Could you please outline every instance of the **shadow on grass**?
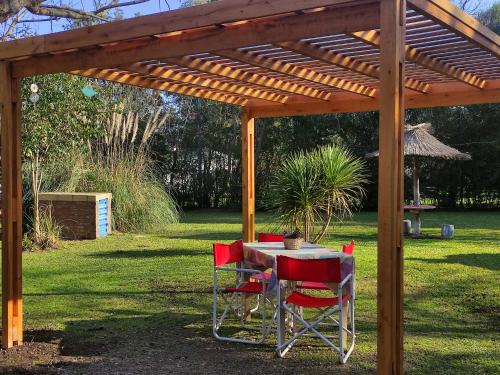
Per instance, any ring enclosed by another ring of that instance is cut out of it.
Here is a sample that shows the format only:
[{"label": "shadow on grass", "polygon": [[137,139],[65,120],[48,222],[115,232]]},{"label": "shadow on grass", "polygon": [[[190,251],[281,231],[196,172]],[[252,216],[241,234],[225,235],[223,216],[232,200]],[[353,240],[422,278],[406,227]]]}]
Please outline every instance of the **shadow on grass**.
[{"label": "shadow on grass", "polygon": [[468,254],[452,254],[448,255],[443,259],[417,258],[409,258],[406,260],[413,261],[419,261],[427,263],[436,264],[440,264],[444,263],[449,264],[459,264],[467,266],[474,267],[482,268],[494,271],[500,271],[500,253],[495,254],[489,253],[470,253]]},{"label": "shadow on grass", "polygon": [[176,249],[134,249],[130,250],[117,250],[95,253],[85,256],[92,258],[103,258],[114,259],[127,258],[131,259],[138,258],[171,257],[185,256],[189,257],[204,256],[211,255],[211,250],[207,248],[207,251],[199,251]]},{"label": "shadow on grass", "polygon": [[177,234],[163,235],[162,238],[174,239],[197,240],[202,240],[223,241],[233,241],[237,240],[241,238],[241,233],[235,232],[211,232],[203,231],[202,233],[192,234],[179,235]]},{"label": "shadow on grass", "polygon": [[[205,295],[187,295],[180,293],[170,302],[176,308],[166,306],[166,312],[138,314],[134,309],[112,309],[113,314],[103,319],[69,321],[63,330],[30,330],[25,333],[26,345],[0,354],[0,372],[20,374],[58,374],[62,373],[77,374],[234,374],[268,373],[277,374],[317,374],[332,371],[341,374],[372,374],[374,369],[362,364],[349,363],[343,366],[337,365],[335,352],[322,345],[305,346],[298,347],[295,353],[282,360],[274,355],[274,337],[261,345],[247,345],[217,341],[212,336],[210,321],[210,297]],[[311,355],[315,358],[304,367]],[[25,362],[14,361],[21,357],[25,358]]]},{"label": "shadow on grass", "polygon": [[473,351],[469,352],[462,352],[444,353],[436,351],[424,350],[420,350],[415,353],[408,352],[406,358],[415,358],[419,361],[411,360],[411,365],[405,373],[410,374],[438,374],[442,375],[471,374],[493,374],[498,373],[497,363],[492,358],[492,356],[486,353],[477,353]]}]

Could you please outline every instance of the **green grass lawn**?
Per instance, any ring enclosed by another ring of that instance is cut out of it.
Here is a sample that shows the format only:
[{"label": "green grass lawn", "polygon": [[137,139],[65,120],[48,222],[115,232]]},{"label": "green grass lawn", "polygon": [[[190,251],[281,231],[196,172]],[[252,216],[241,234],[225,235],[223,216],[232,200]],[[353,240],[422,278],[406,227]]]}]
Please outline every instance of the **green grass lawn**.
[{"label": "green grass lawn", "polygon": [[[147,373],[161,373],[165,368],[174,373],[216,373],[222,371],[213,359],[235,365],[242,374],[257,369],[255,363],[273,369],[272,373],[325,373],[328,368],[341,373],[373,373],[376,366],[376,214],[358,213],[353,220],[333,229],[323,244],[336,248],[352,239],[356,239],[357,287],[357,304],[356,317],[358,336],[355,351],[345,366],[338,365],[335,353],[317,344],[298,345],[283,359],[274,358],[273,340],[259,347],[217,342],[212,338],[210,323],[212,275],[211,244],[216,241],[230,241],[241,237],[241,214],[221,211],[185,212],[182,223],[171,225],[159,234],[114,234],[98,241],[64,242],[58,250],[23,254],[26,345],[20,352],[10,350],[0,354],[0,369],[20,370],[26,368],[49,372],[61,366],[77,373],[126,373],[127,369],[147,368]],[[423,229],[426,234],[438,234],[442,223],[455,224],[455,240],[423,239],[405,241],[405,339],[406,373],[413,374],[492,374],[500,372],[499,324],[500,320],[500,213],[486,212],[451,213],[435,212],[423,215]],[[266,214],[258,214],[256,230],[265,231],[274,227]],[[23,349],[30,360],[30,364],[22,361]],[[36,350],[52,352],[45,356]]]}]

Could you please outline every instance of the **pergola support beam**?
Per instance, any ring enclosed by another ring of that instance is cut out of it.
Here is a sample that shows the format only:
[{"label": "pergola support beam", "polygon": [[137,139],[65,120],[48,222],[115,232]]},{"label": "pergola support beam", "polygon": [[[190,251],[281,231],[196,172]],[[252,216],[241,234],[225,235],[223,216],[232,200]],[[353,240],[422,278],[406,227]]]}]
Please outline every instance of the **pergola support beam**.
[{"label": "pergola support beam", "polygon": [[381,81],[379,123],[379,151],[378,198],[378,245],[377,268],[377,320],[378,324],[377,347],[377,374],[403,375],[403,235],[402,231],[403,209],[403,160],[404,156],[403,135],[404,109],[405,25],[406,0],[381,0],[381,10],[380,77]]},{"label": "pergola support beam", "polygon": [[241,125],[242,133],[242,197],[243,231],[243,242],[253,242],[255,239],[255,171],[254,148],[254,125],[255,119],[248,108],[243,108],[242,111]]},{"label": "pergola support beam", "polygon": [[21,173],[21,125],[20,118],[21,110],[20,87],[21,80],[12,78],[10,63],[0,62],[0,99],[1,121],[1,160],[2,182],[2,347],[7,348],[22,344],[23,340],[22,268],[22,196]]}]

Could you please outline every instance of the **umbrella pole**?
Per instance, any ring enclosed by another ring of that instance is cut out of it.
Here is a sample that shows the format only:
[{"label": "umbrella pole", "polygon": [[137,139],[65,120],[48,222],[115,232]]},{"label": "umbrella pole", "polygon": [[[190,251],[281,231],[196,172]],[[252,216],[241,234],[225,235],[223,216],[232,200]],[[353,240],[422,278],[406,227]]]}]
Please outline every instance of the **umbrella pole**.
[{"label": "umbrella pole", "polygon": [[415,207],[420,205],[420,201],[419,180],[419,165],[416,157],[413,157],[413,193],[414,203]]},{"label": "umbrella pole", "polygon": [[[419,164],[416,157],[413,157],[413,192],[414,200],[413,204],[416,206],[420,205],[419,177]],[[420,211],[416,210],[412,211],[413,221],[412,225],[413,229],[413,234],[419,237],[420,233],[421,223],[420,215]]]}]

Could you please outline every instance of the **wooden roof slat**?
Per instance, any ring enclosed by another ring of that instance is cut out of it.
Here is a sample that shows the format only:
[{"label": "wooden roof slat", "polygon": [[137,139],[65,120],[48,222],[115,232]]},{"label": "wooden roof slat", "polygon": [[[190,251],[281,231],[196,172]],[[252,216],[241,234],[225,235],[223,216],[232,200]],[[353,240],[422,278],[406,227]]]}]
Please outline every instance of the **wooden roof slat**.
[{"label": "wooden roof slat", "polygon": [[480,22],[448,1],[442,0],[407,0],[408,6],[414,9],[418,12],[426,16],[455,33],[463,37],[498,57],[500,57],[500,36],[480,23]]},{"label": "wooden roof slat", "polygon": [[308,68],[302,68],[296,65],[268,58],[253,54],[235,50],[226,50],[216,52],[219,54],[232,59],[255,65],[290,76],[332,87],[342,90],[374,98],[376,91],[375,89],[343,79],[338,78],[324,73],[319,73],[312,69]]},{"label": "wooden roof slat", "polygon": [[205,89],[212,89],[228,93],[228,95],[238,95],[247,96],[268,101],[275,101],[281,103],[285,103],[288,97],[285,96],[254,89],[240,85],[224,82],[209,78],[202,78],[181,72],[177,72],[167,68],[161,67],[150,67],[141,63],[137,63],[123,68],[129,71],[142,74],[161,79],[167,79],[173,81],[178,81],[189,85],[200,86]]},{"label": "wooden roof slat", "polygon": [[[424,67],[458,80],[477,88],[481,88],[485,86],[485,81],[471,73],[459,69],[450,64],[445,63],[421,52],[417,49],[407,45],[405,51],[406,59],[414,62]],[[380,32],[375,30],[372,31],[356,32],[351,35],[367,43],[377,47],[380,47]]]},{"label": "wooden roof slat", "polygon": [[[279,46],[290,49],[320,60],[352,71],[364,75],[379,79],[380,74],[380,68],[360,61],[336,52],[325,50],[321,48],[313,46],[306,42],[301,41],[299,42],[286,42],[278,43]],[[406,79],[405,86],[410,89],[423,93],[427,92],[429,85],[414,79]]]},{"label": "wooden roof slat", "polygon": [[100,69],[90,69],[81,71],[77,70],[69,73],[89,78],[101,79],[144,88],[148,88],[162,91],[166,91],[178,94],[192,96],[212,100],[219,101],[227,104],[231,104],[243,106],[248,102],[248,99],[230,95],[224,93],[213,91],[195,88],[186,85],[158,80],[152,80],[136,75],[125,73],[110,69],[98,70]]},{"label": "wooden roof slat", "polygon": [[171,63],[219,76],[226,77],[236,80],[278,90],[285,92],[313,98],[323,100],[328,100],[332,94],[322,91],[298,84],[285,81],[280,79],[267,77],[260,74],[252,73],[229,67],[225,65],[214,63],[196,58],[187,56],[182,58],[172,58],[165,60]]}]

